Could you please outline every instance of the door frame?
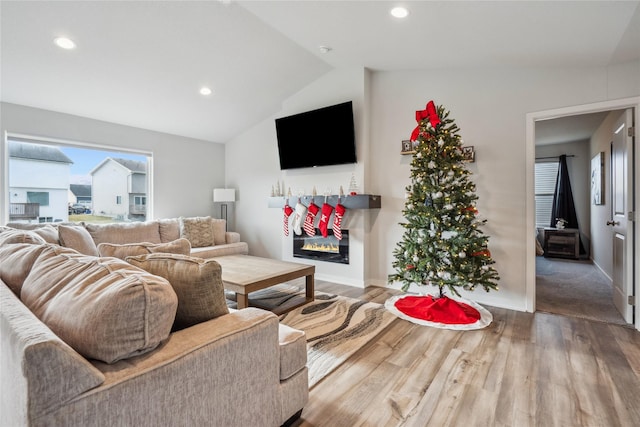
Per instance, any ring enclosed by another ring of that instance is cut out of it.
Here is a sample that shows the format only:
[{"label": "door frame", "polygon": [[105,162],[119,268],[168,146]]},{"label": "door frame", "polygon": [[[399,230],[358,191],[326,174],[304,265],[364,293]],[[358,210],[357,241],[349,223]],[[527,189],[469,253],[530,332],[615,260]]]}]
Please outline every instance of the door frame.
[{"label": "door frame", "polygon": [[[634,230],[632,234],[636,254],[640,253],[640,153],[638,129],[640,125],[640,97],[626,98],[528,113],[526,115],[525,165],[526,207],[526,220],[525,247],[526,258],[525,263],[525,311],[534,313],[536,309],[535,242],[535,195],[535,122],[550,119],[590,113],[631,108],[634,108],[635,137],[634,162],[635,174],[634,183],[635,215]],[[635,328],[640,331],[640,268],[636,268],[634,273],[635,291],[635,304],[634,308]]]}]

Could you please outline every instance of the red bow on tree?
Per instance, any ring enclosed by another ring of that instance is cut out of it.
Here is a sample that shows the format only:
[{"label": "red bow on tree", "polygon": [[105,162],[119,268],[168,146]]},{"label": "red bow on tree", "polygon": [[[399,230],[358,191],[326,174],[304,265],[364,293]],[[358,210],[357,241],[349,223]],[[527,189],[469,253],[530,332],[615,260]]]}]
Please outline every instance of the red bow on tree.
[{"label": "red bow on tree", "polygon": [[426,106],[425,110],[416,111],[416,121],[418,122],[418,126],[413,130],[411,137],[411,141],[415,141],[418,137],[420,132],[420,124],[422,120],[428,118],[430,122],[431,126],[435,128],[440,122],[435,105],[433,101],[429,101]]}]

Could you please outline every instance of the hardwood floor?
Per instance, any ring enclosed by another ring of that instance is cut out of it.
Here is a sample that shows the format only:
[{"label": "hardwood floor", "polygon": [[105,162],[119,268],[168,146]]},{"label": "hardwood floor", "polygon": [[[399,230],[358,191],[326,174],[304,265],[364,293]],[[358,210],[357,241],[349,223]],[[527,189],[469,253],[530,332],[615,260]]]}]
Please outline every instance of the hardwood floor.
[{"label": "hardwood floor", "polygon": [[[399,319],[327,377],[310,390],[309,401],[295,427],[400,426],[640,426],[640,333],[627,327],[539,312],[534,314],[488,307],[495,318],[488,328],[475,331],[451,331],[421,326]],[[316,290],[382,303],[396,291],[375,287],[360,289],[316,280]]]}]

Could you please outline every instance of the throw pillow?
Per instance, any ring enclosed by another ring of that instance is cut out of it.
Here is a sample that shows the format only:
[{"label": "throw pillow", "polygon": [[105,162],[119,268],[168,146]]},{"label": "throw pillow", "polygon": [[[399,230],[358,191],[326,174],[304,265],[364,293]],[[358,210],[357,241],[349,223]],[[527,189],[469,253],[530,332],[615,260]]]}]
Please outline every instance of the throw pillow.
[{"label": "throw pillow", "polygon": [[74,249],[82,254],[94,256],[98,256],[98,250],[90,234],[83,226],[59,225],[58,229],[60,245],[66,247]]},{"label": "throw pillow", "polygon": [[221,276],[221,266],[213,259],[205,259],[173,254],[154,253],[156,254],[127,257],[126,261],[154,275],[160,276],[168,280],[178,297],[178,305],[174,329],[181,329],[228,313]]},{"label": "throw pillow", "polygon": [[211,218],[215,245],[221,245],[226,243],[226,221],[223,219],[215,219]]},{"label": "throw pillow", "polygon": [[4,227],[0,232],[0,245],[7,244],[23,243],[36,244],[40,245],[46,243],[44,239],[36,234],[32,231],[24,230],[13,229],[8,227]]},{"label": "throw pillow", "polygon": [[215,241],[214,237],[211,217],[192,217],[188,218],[180,217],[179,220],[181,237],[188,239],[193,247],[202,247],[215,245]]},{"label": "throw pillow", "polygon": [[157,220],[159,225],[159,230],[161,242],[168,242],[173,241],[181,237],[180,234],[179,218],[171,218],[169,219],[161,219]]},{"label": "throw pillow", "polygon": [[41,237],[48,243],[59,244],[59,239],[58,230],[52,226],[47,224],[47,225],[33,229],[33,233]]},{"label": "throw pillow", "polygon": [[114,257],[124,260],[126,257],[154,253],[168,253],[189,255],[191,251],[191,246],[189,240],[180,238],[172,242],[156,244],[152,243],[113,244],[111,243],[101,243],[96,246],[101,257]]},{"label": "throw pillow", "polygon": [[46,247],[44,244],[40,245],[25,243],[18,243],[7,245],[0,245],[0,279],[19,297],[21,290],[24,281],[31,269],[35,261],[40,254]]},{"label": "throw pillow", "polygon": [[111,363],[151,351],[168,338],[175,318],[177,297],[167,280],[150,274],[116,258],[100,258],[83,255],[55,245],[47,245],[35,262],[22,287],[21,300],[29,309],[59,337],[84,357]]}]

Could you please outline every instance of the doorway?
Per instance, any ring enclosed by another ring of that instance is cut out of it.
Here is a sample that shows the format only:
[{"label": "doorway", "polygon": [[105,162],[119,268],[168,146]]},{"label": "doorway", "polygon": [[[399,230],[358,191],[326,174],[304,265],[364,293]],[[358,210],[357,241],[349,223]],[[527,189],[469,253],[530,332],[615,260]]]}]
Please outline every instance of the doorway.
[{"label": "doorway", "polygon": [[[582,115],[632,108],[635,122],[638,123],[638,112],[640,105],[640,97],[631,98],[600,103],[539,112],[527,114],[527,136],[526,140],[527,176],[527,224],[530,230],[536,230],[535,215],[535,183],[534,174],[535,158],[536,124],[539,122]],[[527,245],[526,249],[527,255],[526,265],[527,271],[527,311],[536,312],[536,235],[533,231],[526,235]],[[636,242],[640,241],[638,226],[629,233],[632,240],[632,252],[627,255],[627,262],[632,265],[634,257],[633,249],[638,255]],[[557,266],[575,268],[578,264],[570,265],[572,263],[583,263],[583,260],[554,260],[548,259]],[[640,187],[637,173],[631,194],[632,199],[639,200]],[[631,153],[632,163],[635,167],[636,171],[640,170],[640,154],[636,148],[635,153]],[[632,300],[637,303],[633,309],[635,313],[635,329],[640,329],[637,300],[638,296],[636,292]],[[630,283],[640,283],[638,277],[640,273],[637,268],[631,270]],[[548,273],[549,262],[546,266]]]}]

